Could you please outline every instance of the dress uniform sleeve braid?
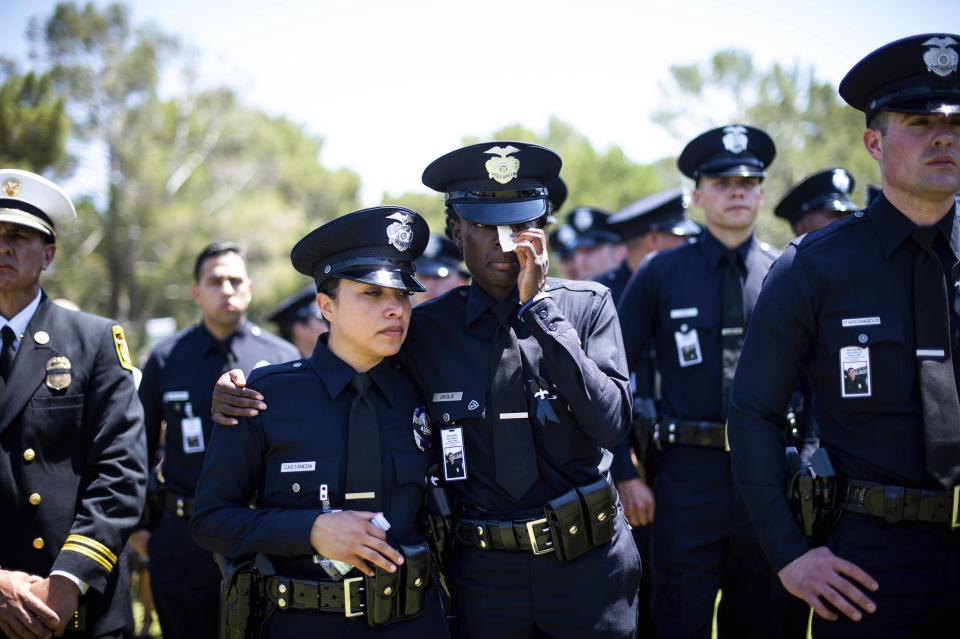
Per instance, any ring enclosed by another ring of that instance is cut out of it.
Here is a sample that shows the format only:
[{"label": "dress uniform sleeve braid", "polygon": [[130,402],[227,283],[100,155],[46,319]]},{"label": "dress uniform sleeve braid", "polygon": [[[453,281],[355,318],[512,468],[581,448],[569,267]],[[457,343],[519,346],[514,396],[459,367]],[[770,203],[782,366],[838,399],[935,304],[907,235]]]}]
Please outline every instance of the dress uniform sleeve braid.
[{"label": "dress uniform sleeve braid", "polygon": [[560,307],[552,297],[546,297],[533,304],[521,315],[525,324],[541,346],[545,368],[567,402],[581,429],[602,447],[612,449],[624,438],[630,423],[631,410],[627,369],[619,323],[609,290],[605,288],[602,294],[574,292],[559,289],[553,295],[581,295],[592,300],[589,310],[581,314],[575,325],[563,316]]},{"label": "dress uniform sleeve braid", "polygon": [[816,318],[812,305],[814,296],[795,247],[791,246],[780,260],[770,270],[750,320],[733,385],[728,424],[728,433],[734,471],[751,518],[758,531],[761,543],[776,572],[809,549],[794,519],[785,496],[784,485],[787,470],[781,434],[781,418],[816,335]]},{"label": "dress uniform sleeve braid", "polygon": [[143,415],[131,373],[120,366],[111,330],[105,326],[84,392],[84,437],[87,456],[79,494],[78,507],[70,531],[52,568],[73,574],[96,590],[103,591],[109,574],[116,568],[117,559],[129,531],[139,520],[144,500],[147,468]]},{"label": "dress uniform sleeve braid", "polygon": [[267,446],[261,415],[251,418],[241,418],[239,425],[230,427],[216,425],[204,460],[196,491],[194,514],[191,521],[191,534],[200,546],[229,557],[258,552],[283,555],[310,555],[314,553],[310,544],[310,532],[313,522],[321,513],[320,509],[303,510],[270,508],[251,509],[248,503],[265,471],[263,459]]}]

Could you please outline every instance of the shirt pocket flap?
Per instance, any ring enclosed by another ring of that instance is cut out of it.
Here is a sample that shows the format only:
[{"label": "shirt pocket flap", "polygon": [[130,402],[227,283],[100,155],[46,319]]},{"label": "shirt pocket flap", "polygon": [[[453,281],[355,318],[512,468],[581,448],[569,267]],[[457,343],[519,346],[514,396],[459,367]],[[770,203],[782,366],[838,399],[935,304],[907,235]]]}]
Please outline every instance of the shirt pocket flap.
[{"label": "shirt pocket flap", "polygon": [[314,460],[294,459],[280,462],[274,460],[268,465],[265,477],[265,492],[270,495],[285,495],[292,499],[309,497],[319,504],[320,486],[325,484],[330,495],[340,495],[340,460],[336,458],[326,458]]},{"label": "shirt pocket flap", "polygon": [[851,346],[866,347],[883,342],[903,343],[905,339],[904,327],[902,317],[897,314],[885,314],[879,316],[851,318],[833,318],[823,323],[822,329],[825,342],[830,353],[837,352],[842,348]]},{"label": "shirt pocket flap", "polygon": [[427,456],[420,453],[413,453],[398,451],[393,451],[392,455],[394,466],[397,485],[408,484],[412,484],[425,485]]},{"label": "shirt pocket flap", "polygon": [[480,390],[436,393],[432,396],[429,406],[431,426],[435,427],[444,428],[465,419],[482,419],[484,415],[486,395],[486,391]]}]

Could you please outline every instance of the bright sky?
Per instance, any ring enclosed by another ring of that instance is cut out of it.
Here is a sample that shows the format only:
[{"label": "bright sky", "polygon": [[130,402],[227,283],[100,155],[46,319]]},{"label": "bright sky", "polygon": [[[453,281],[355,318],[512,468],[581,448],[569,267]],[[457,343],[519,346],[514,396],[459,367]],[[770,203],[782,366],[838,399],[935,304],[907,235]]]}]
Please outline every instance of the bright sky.
[{"label": "bright sky", "polygon": [[[812,66],[818,78],[837,84],[854,63],[871,50],[900,37],[943,29],[960,30],[960,3],[955,0],[862,0],[678,0],[657,3],[641,0],[521,0],[484,2],[448,0],[240,0],[213,2],[202,0],[137,0],[130,2],[135,22],[151,21],[196,48],[203,86],[230,86],[247,105],[295,120],[325,139],[321,160],[329,168],[348,167],[363,176],[363,205],[379,204],[382,192],[427,191],[420,183],[421,170],[434,158],[459,146],[462,136],[486,137],[502,126],[518,123],[542,135],[553,115],[587,136],[598,151],[618,144],[633,161],[646,162],[677,153],[682,144],[650,121],[649,114],[659,103],[658,83],[668,78],[670,65],[703,61],[720,48],[745,48],[762,69],[775,62]],[[0,55],[26,60],[26,27],[30,16],[50,16],[55,0],[0,1],[4,13],[0,26]]]}]

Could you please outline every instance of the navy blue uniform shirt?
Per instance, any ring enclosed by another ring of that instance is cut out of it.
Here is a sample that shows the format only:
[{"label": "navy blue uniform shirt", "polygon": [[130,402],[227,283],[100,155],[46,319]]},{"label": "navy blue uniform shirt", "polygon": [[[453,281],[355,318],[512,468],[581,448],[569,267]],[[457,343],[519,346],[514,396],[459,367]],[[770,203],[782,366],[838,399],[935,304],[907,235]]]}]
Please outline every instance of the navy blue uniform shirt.
[{"label": "navy blue uniform shirt", "polygon": [[619,301],[632,273],[625,259],[617,268],[609,271],[595,278],[593,280],[606,286],[610,289],[614,304],[620,303]]},{"label": "navy blue uniform shirt", "polygon": [[[630,423],[630,397],[619,323],[608,288],[596,283],[547,278],[547,295],[528,304],[521,313],[522,322],[513,322],[522,357],[524,379],[540,477],[518,503],[496,483],[493,450],[492,420],[484,419],[490,408],[490,353],[497,322],[491,310],[496,301],[478,285],[463,286],[414,309],[409,334],[400,355],[425,392],[434,429],[454,424],[463,427],[465,480],[450,483],[460,499],[491,512],[504,514],[536,507],[578,485],[587,484],[608,471],[610,454],[602,448],[612,448],[623,438]],[[538,402],[547,402],[559,421],[544,424],[537,420]],[[531,380],[541,379],[548,391],[535,398]]]},{"label": "navy blue uniform shirt", "polygon": [[299,358],[300,354],[293,345],[246,321],[226,340],[219,343],[201,322],[177,333],[156,346],[144,368],[138,392],[144,409],[149,459],[152,465],[159,441],[161,421],[166,421],[165,457],[163,469],[167,490],[188,497],[193,495],[203,460],[203,451],[187,452],[201,447],[199,440],[184,443],[181,426],[184,419],[199,418],[203,427],[202,448],[208,448],[212,430],[211,406],[213,389],[221,373],[239,367],[247,376],[255,366],[279,363]]},{"label": "navy blue uniform shirt", "polygon": [[[309,541],[312,523],[322,512],[321,489],[327,494],[330,508],[343,508],[347,468],[347,439],[350,407],[356,395],[348,384],[357,371],[330,352],[321,338],[310,358],[256,369],[248,379],[250,387],[258,389],[270,408],[252,418],[241,418],[238,426],[216,426],[213,442],[204,461],[191,528],[197,542],[205,548],[232,557],[255,552],[309,559],[314,553]],[[373,382],[368,393],[376,411],[380,433],[384,514],[391,526],[386,540],[393,545],[418,543],[422,538],[415,525],[415,515],[423,501],[426,471],[432,456],[418,449],[413,432],[414,410],[423,405],[418,387],[393,358],[387,358],[368,372]],[[297,564],[313,574],[283,574],[311,578],[327,578],[322,568],[307,561]],[[256,510],[247,505],[256,493]]]},{"label": "navy blue uniform shirt", "polygon": [[[739,484],[766,551],[777,571],[807,550],[806,543],[792,517],[784,495],[785,465],[776,422],[792,391],[795,378],[806,369],[812,385],[822,448],[826,448],[837,472],[846,477],[911,487],[939,488],[937,483],[925,475],[922,413],[915,350],[912,269],[919,248],[909,235],[917,226],[880,195],[864,213],[856,213],[821,230],[794,240],[769,274],[748,331],[733,388],[729,422],[729,437]],[[841,349],[852,346],[869,348],[869,395],[843,398],[844,376],[841,370]],[[956,230],[953,209],[936,225],[939,231],[934,247],[947,269],[955,260],[948,241]],[[950,312],[954,367],[958,364],[957,314]]]},{"label": "navy blue uniform shirt", "polygon": [[[722,315],[721,292],[726,248],[706,230],[697,241],[672,249],[659,252],[643,262],[631,278],[620,302],[619,311],[628,363],[631,369],[639,365],[645,342],[652,338],[661,377],[661,413],[672,418],[721,422],[722,357]],[[745,317],[748,323],[764,277],[778,254],[765,243],[761,243],[752,237],[736,248],[746,270],[743,286]],[[675,333],[686,334],[697,331],[702,359],[701,363],[681,367]]]}]

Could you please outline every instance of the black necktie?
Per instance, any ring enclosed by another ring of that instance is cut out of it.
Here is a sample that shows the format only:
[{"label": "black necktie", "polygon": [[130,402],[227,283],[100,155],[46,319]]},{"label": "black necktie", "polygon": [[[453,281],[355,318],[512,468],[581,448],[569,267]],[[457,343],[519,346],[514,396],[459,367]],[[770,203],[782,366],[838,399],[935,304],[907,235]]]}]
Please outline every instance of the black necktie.
[{"label": "black necktie", "polygon": [[734,250],[728,250],[725,254],[722,274],[721,299],[723,304],[721,333],[722,337],[722,374],[721,397],[721,420],[725,421],[727,417],[731,387],[743,341],[745,318],[739,254]]},{"label": "black necktie", "polygon": [[16,352],[13,346],[15,336],[14,332],[8,324],[0,330],[0,335],[2,335],[2,350],[0,350],[0,392],[4,390]]},{"label": "black necktie", "polygon": [[923,415],[926,470],[946,488],[952,488],[960,477],[960,408],[952,359],[945,274],[938,257],[932,247],[937,227],[918,227],[911,235],[921,248],[915,260],[913,274],[915,331]]},{"label": "black necktie", "polygon": [[493,443],[496,480],[514,499],[519,500],[536,480],[539,475],[525,389],[522,377],[521,356],[517,339],[510,322],[516,311],[516,303],[505,301],[495,305],[492,310],[499,324],[494,335],[491,350],[491,399],[493,427]]},{"label": "black necktie", "polygon": [[231,346],[232,340],[232,336],[226,340],[216,342],[216,350],[220,353],[223,358],[220,374],[224,373],[237,367],[237,362],[236,357],[232,351]]},{"label": "black necktie", "polygon": [[382,498],[381,459],[379,430],[375,408],[368,394],[371,384],[370,376],[366,373],[357,373],[350,382],[350,386],[356,393],[349,412],[347,447],[347,473],[344,508],[351,510],[367,510],[375,512],[381,511]]}]

